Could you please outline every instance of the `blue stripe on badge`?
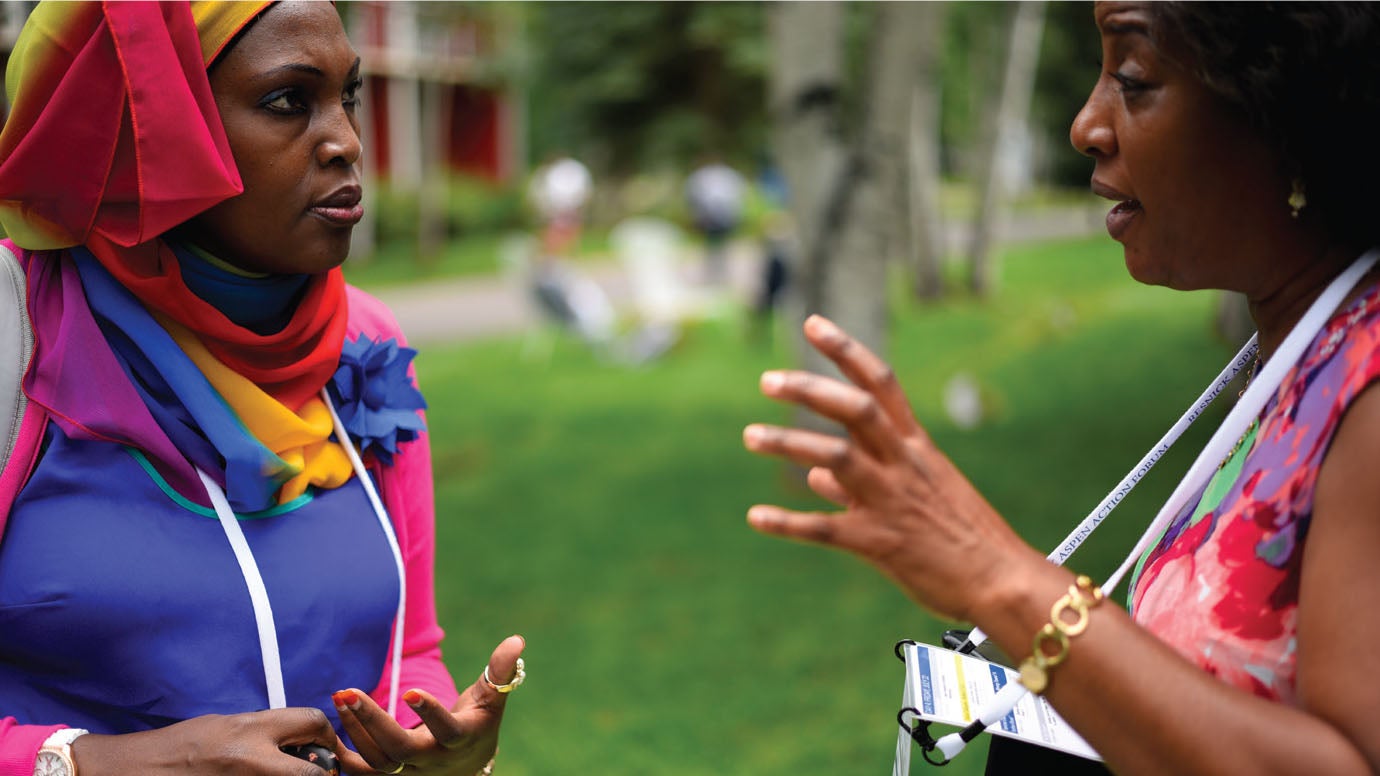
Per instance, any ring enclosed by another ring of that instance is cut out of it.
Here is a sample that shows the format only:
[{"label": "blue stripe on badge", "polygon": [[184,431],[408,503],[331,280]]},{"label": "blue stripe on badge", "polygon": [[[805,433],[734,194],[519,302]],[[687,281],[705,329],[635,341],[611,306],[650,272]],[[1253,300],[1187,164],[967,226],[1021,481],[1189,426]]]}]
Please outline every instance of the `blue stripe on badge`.
[{"label": "blue stripe on badge", "polygon": [[[1007,682],[1007,678],[1005,670],[998,666],[993,664],[989,664],[989,668],[992,678],[994,691],[1000,692]],[[1014,733],[1017,732],[1016,722],[1013,710],[1007,713],[1000,721],[1001,728],[1006,731]]]},{"label": "blue stripe on badge", "polygon": [[922,646],[916,646],[916,654],[920,677],[920,688],[922,711],[926,714],[934,715],[935,711],[930,660],[930,650]]}]

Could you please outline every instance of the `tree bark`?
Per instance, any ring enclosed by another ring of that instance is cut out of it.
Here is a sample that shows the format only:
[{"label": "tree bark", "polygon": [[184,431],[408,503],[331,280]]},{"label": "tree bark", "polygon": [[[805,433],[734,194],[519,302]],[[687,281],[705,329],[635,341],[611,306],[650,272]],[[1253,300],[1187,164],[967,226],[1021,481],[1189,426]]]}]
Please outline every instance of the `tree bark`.
[{"label": "tree bark", "polygon": [[917,10],[924,18],[918,26],[919,37],[912,42],[918,59],[911,102],[908,179],[909,231],[910,260],[915,294],[919,299],[938,299],[945,293],[942,269],[946,251],[944,227],[939,208],[940,186],[940,77],[942,29],[945,7],[941,2],[925,2]]},{"label": "tree bark", "polygon": [[[840,101],[843,84],[839,31],[842,26],[842,7],[834,2],[808,3],[787,2],[771,6],[769,25],[773,55],[770,95],[779,161],[788,183],[801,251],[796,288],[797,318],[818,312],[830,317],[880,354],[886,351],[886,277],[889,261],[900,255],[908,218],[904,171],[907,165],[912,89],[926,52],[915,41],[923,38],[936,15],[923,3],[887,3],[876,6],[861,118],[852,137],[844,135]],[[832,371],[809,348],[801,348],[801,360],[806,368]]]},{"label": "tree bark", "polygon": [[1000,238],[1004,226],[1007,189],[1000,160],[1007,148],[1017,141],[1026,124],[1036,75],[1045,13],[1045,0],[1028,0],[1017,4],[1011,26],[1000,101],[996,113],[989,151],[984,155],[985,172],[980,181],[980,198],[969,249],[970,288],[977,296],[986,296],[992,291],[996,271],[993,247]]},{"label": "tree bark", "polygon": [[[913,86],[921,56],[915,43],[931,15],[923,3],[884,3],[876,6],[860,119],[846,136],[840,99],[843,87],[841,42],[842,8],[834,2],[804,3],[789,2],[771,6],[769,22],[773,59],[769,93],[778,159],[787,181],[800,251],[791,309],[797,321],[813,313],[825,314],[881,356],[887,352],[887,271],[893,259],[903,258],[908,218],[905,187]],[[837,376],[837,369],[796,335],[800,368]],[[796,414],[795,424],[833,434],[839,429],[803,409]]]}]

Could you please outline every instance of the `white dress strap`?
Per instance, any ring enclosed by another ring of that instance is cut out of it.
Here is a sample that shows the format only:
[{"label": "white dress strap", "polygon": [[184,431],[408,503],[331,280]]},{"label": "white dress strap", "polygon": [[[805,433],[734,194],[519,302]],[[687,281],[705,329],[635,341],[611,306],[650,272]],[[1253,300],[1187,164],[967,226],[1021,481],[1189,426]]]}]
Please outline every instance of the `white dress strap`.
[{"label": "white dress strap", "polygon": [[[215,509],[221,526],[233,550],[251,598],[260,644],[269,705],[270,709],[285,708],[286,701],[280,653],[271,602],[253,554],[223,491],[213,479],[198,468],[197,472]],[[398,575],[399,595],[392,637],[389,702],[387,708],[390,715],[396,716],[399,694],[406,602],[406,570],[393,526],[386,510],[324,387],[320,393],[332,417],[336,435],[365,491],[389,545]]]},{"label": "white dress strap", "polygon": [[270,710],[286,707],[285,690],[275,624],[271,604],[260,572],[251,550],[223,491],[209,475],[197,468],[197,472],[215,509],[221,526],[233,550],[249,592],[258,632]]}]

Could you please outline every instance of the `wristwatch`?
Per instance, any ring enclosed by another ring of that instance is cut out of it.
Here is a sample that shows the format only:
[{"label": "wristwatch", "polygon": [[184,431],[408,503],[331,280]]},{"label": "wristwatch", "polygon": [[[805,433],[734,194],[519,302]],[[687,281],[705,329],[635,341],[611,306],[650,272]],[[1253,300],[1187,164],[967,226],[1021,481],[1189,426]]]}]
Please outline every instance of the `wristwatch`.
[{"label": "wristwatch", "polygon": [[78,728],[65,728],[55,732],[47,738],[36,756],[33,776],[76,776],[77,770],[71,754],[71,742],[90,731]]}]

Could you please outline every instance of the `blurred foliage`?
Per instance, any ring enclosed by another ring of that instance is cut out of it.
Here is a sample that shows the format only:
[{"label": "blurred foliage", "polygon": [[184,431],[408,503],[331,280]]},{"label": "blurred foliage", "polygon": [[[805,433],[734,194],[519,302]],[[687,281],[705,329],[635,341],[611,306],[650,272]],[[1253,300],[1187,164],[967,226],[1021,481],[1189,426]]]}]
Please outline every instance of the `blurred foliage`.
[{"label": "blurred foliage", "polygon": [[[591,167],[597,186],[588,214],[591,227],[602,229],[629,215],[654,215],[688,227],[683,194],[684,176],[705,154],[716,153],[753,180],[770,164],[770,125],[766,102],[771,54],[768,33],[770,4],[754,2],[655,2],[421,3],[421,7],[441,24],[446,14],[484,18],[483,27],[500,31],[471,76],[481,83],[508,83],[525,103],[526,153],[533,164],[558,152],[573,154]],[[940,74],[942,173],[949,182],[971,179],[986,143],[992,109],[999,94],[1012,2],[947,2],[945,7]],[[1096,76],[1099,51],[1089,2],[1049,3],[1031,115],[1037,183],[1085,188],[1091,164],[1067,145],[1068,127]],[[497,185],[457,177],[446,198],[446,234],[451,237],[508,231],[534,223],[523,197],[526,180]],[[417,196],[384,185],[377,198],[379,255],[386,255],[390,244],[416,242]],[[875,3],[847,3],[842,33],[846,84],[865,84]],[[851,88],[842,93],[844,122],[861,117],[863,89]],[[750,232],[771,210],[755,191],[746,224]]]},{"label": "blurred foliage", "polygon": [[[447,193],[444,203],[445,233],[448,238],[461,238],[476,234],[487,234],[518,229],[524,225],[526,218],[522,189],[515,184],[499,183],[472,176],[455,175],[448,179],[444,187]],[[419,220],[419,192],[414,189],[401,189],[381,180],[375,186],[373,210],[377,219],[376,239],[381,244],[415,242]]]},{"label": "blurred foliage", "polygon": [[554,2],[528,5],[527,35],[533,56],[532,79],[529,89],[531,148],[535,159],[563,149],[581,156],[605,173],[619,178],[636,171],[668,166],[683,167],[706,150],[720,150],[739,162],[764,145],[766,128],[764,105],[768,55],[763,7],[756,3],[689,2],[587,3]]},{"label": "blurred foliage", "polygon": [[[973,155],[984,149],[992,127],[989,118],[999,97],[1007,36],[1015,4],[1010,2],[949,2],[946,12],[941,91],[941,144],[945,175],[963,177],[970,175],[977,165]],[[1038,73],[1028,123],[1036,144],[1036,177],[1051,185],[1086,186],[1092,164],[1068,145],[1068,128],[1087,96],[1097,76],[1101,45],[1092,22],[1092,4],[1087,2],[1047,2]]]},{"label": "blurred foliage", "polygon": [[[560,150],[588,160],[598,176],[624,177],[634,172],[660,168],[685,169],[705,150],[717,150],[745,170],[765,162],[769,128],[765,102],[770,59],[767,25],[768,4],[723,2],[622,2],[600,3],[547,2],[523,4],[527,48],[531,53],[528,88],[531,150],[534,160]],[[1001,80],[1006,36],[1013,3],[946,2],[940,87],[945,174],[962,177],[972,169],[972,155],[981,149]],[[1067,144],[1067,128],[1095,79],[1099,41],[1092,24],[1090,2],[1049,3],[1031,119],[1041,177],[1050,182],[1084,186],[1088,166]],[[843,32],[847,83],[864,82],[874,3],[849,3]],[[843,95],[846,116],[860,115],[859,89]]]},{"label": "blurred foliage", "polygon": [[1097,80],[1101,61],[1100,41],[1093,25],[1092,4],[1088,2],[1055,2],[1047,4],[1047,16],[1040,63],[1032,109],[1031,124],[1047,143],[1048,154],[1043,161],[1043,174],[1050,184],[1086,187],[1092,172],[1092,161],[1073,150],[1068,140],[1069,126]]}]

